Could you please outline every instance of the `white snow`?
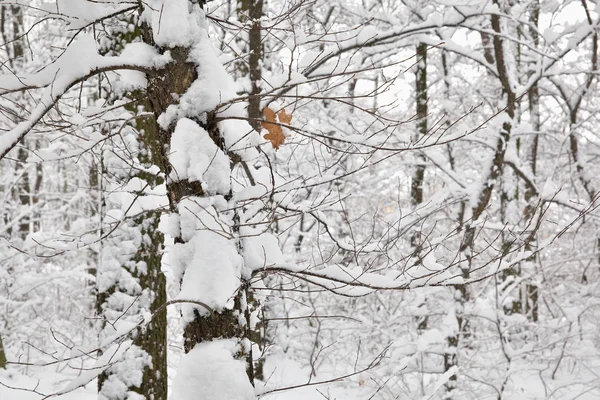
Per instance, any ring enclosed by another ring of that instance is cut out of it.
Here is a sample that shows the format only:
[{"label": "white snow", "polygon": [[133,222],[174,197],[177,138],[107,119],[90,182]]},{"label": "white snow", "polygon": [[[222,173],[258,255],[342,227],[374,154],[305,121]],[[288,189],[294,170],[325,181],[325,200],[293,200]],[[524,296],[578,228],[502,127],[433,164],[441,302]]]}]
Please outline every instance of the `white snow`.
[{"label": "white snow", "polygon": [[202,187],[208,194],[228,194],[230,187],[230,161],[226,154],[217,147],[206,131],[195,122],[187,118],[183,118],[178,121],[171,139],[171,146],[169,156],[169,160],[172,166],[171,179],[176,181],[181,180],[198,181],[202,183]]},{"label": "white snow", "polygon": [[[58,60],[37,73],[16,75],[12,74],[0,75],[0,94],[21,90],[28,87],[39,88],[46,88],[38,104],[31,112],[29,118],[18,124],[9,131],[0,135],[0,155],[12,146],[34,126],[53,106],[56,101],[74,84],[88,76],[104,70],[132,69],[141,68],[156,68],[164,66],[171,59],[169,54],[160,55],[154,47],[139,43],[133,43],[126,46],[125,55],[116,57],[103,57],[98,54],[96,42],[91,34],[82,34],[71,44]],[[134,51],[126,50],[133,45]]]},{"label": "white snow", "polygon": [[248,272],[275,265],[284,262],[284,258],[281,252],[277,238],[268,232],[264,232],[259,229],[244,227],[239,231],[242,238],[244,264],[249,270]]},{"label": "white snow", "polygon": [[[239,286],[243,263],[243,259],[238,253],[235,241],[231,233],[224,229],[229,223],[215,208],[210,198],[189,198],[180,202],[179,206],[180,220],[180,230],[184,243],[177,243],[169,250],[169,261],[176,280],[182,282],[178,299],[200,301],[217,311],[233,307],[233,298]],[[207,312],[205,308],[192,304],[182,304],[183,317],[188,321],[194,318],[193,309],[203,314]]]},{"label": "white snow", "polygon": [[245,361],[235,359],[234,355],[238,350],[235,340],[221,340],[199,343],[187,354],[182,358],[178,367],[176,376],[173,382],[171,400],[255,400],[254,389],[250,383],[246,374],[246,366]]}]

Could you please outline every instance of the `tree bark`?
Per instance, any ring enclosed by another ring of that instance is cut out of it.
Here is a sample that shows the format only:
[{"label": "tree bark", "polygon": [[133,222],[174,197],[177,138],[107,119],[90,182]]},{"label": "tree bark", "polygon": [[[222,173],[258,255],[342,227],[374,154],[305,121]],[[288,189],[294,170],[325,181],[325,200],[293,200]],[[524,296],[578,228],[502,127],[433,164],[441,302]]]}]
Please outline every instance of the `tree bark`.
[{"label": "tree bark", "polygon": [[6,368],[7,360],[5,350],[3,344],[1,334],[0,336],[0,369],[4,369]]},{"label": "tree bark", "polygon": [[[142,351],[137,356],[141,363],[138,367],[142,370],[141,382],[135,382],[124,377],[120,369],[111,367],[98,377],[98,389],[101,399],[119,400],[128,398],[130,392],[137,393],[147,400],[166,400],[168,392],[167,357],[167,314],[164,305],[167,301],[166,278],[161,270],[164,236],[158,228],[161,214],[160,209],[142,213],[131,221],[122,221],[123,233],[118,226],[114,233],[119,236],[106,238],[103,244],[130,238],[128,234],[135,231],[132,241],[141,238],[134,254],[120,266],[123,282],[116,280],[108,289],[102,285],[103,273],[109,275],[116,273],[101,262],[97,271],[97,279],[99,283],[96,302],[98,314],[111,319],[111,313],[127,313],[128,309],[114,309],[110,300],[113,295],[131,296],[138,307],[135,312],[139,314],[147,312],[153,315],[152,321],[141,331],[137,332],[133,343]],[[145,167],[156,166],[163,170],[163,152],[158,140],[158,126],[154,118],[138,117],[132,125],[136,132],[138,145],[140,151],[136,154],[139,162]],[[139,179],[149,188],[154,188],[163,183],[164,179],[160,174],[152,174],[141,169],[123,178],[119,185],[125,186],[128,180]],[[147,110],[151,107],[146,99],[148,93],[143,90],[137,90],[126,95],[135,101],[125,108],[134,115],[140,110]],[[127,42],[139,40],[141,36],[140,29],[124,33],[117,32],[112,39],[113,48],[105,50],[119,52]],[[120,380],[127,388],[117,396],[104,386],[112,380]],[[118,171],[103,171],[101,179],[107,176],[112,178],[119,177]],[[129,279],[137,282],[140,286],[133,290],[126,284]],[[103,323],[103,331],[111,333],[112,325]],[[104,248],[103,252],[110,252],[112,248]],[[143,191],[137,194],[141,199],[144,195]],[[149,355],[150,361],[142,360]],[[100,196],[107,196],[103,191]],[[115,96],[109,92],[107,96]]]},{"label": "tree bark", "polygon": [[[197,308],[193,308],[193,318],[184,322],[184,349],[187,354],[201,343],[222,339],[236,339],[240,343],[251,336],[248,327],[248,305],[254,302],[251,294],[248,290],[249,282],[242,282],[235,295],[232,308],[202,313]],[[189,59],[190,48],[178,46],[169,48],[172,60],[166,68],[148,76],[148,84],[147,95],[150,109],[154,115],[155,122],[164,113],[170,105],[177,103],[177,98],[187,92],[190,87],[198,77],[197,72],[198,65]],[[175,131],[175,123],[166,127],[157,124],[156,146],[161,152],[162,161],[160,165],[167,179],[166,183],[170,212],[180,217],[182,210],[178,207],[183,200],[207,199],[211,197],[201,182],[178,178],[169,161],[169,153],[171,146],[171,139]],[[189,118],[206,131],[216,147],[228,155],[223,136],[220,132],[213,111],[206,114]],[[236,354],[236,358],[246,361],[246,370],[249,382],[253,385],[254,371],[250,346],[240,346],[241,350]],[[145,23],[142,27],[142,36],[145,43],[158,47],[154,41],[152,29]],[[181,235],[174,237],[175,245],[184,245],[190,243]],[[231,192],[223,197],[227,200],[231,198]],[[240,319],[243,314],[246,318]],[[167,49],[158,48],[162,51]]]}]

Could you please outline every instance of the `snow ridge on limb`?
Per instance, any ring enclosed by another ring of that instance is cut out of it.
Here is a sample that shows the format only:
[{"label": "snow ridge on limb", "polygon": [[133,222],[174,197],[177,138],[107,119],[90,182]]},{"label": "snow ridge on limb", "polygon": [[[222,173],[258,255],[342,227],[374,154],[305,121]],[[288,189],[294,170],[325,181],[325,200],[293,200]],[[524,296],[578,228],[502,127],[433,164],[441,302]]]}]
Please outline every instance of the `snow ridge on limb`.
[{"label": "snow ridge on limb", "polygon": [[75,85],[88,79],[93,76],[104,72],[120,70],[131,70],[150,73],[157,69],[162,68],[171,60],[168,52],[161,55],[151,46],[141,43],[129,43],[121,55],[114,57],[106,57],[98,54],[96,42],[91,35],[82,35],[50,66],[36,73],[19,75],[10,74],[0,75],[0,95],[35,89],[44,89],[35,108],[26,119],[7,132],[0,135],[0,158],[4,157],[35,125],[41,121],[67,91]]},{"label": "snow ridge on limb", "polygon": [[[421,264],[416,264],[402,271],[398,270],[392,270],[385,274],[364,271],[361,267],[348,267],[337,264],[324,266],[317,268],[309,268],[293,264],[275,264],[255,270],[255,274],[266,273],[281,273],[313,284],[334,293],[348,297],[358,297],[382,290],[406,290],[429,286],[448,286],[463,285],[487,279],[502,271],[509,269],[531,257],[532,252],[526,251],[519,251],[512,259],[497,258],[494,262],[490,262],[487,270],[481,276],[465,279],[460,273],[454,274],[449,271],[452,266],[445,266],[438,263],[430,252],[423,259]],[[549,242],[541,245],[536,252],[550,244]]]}]

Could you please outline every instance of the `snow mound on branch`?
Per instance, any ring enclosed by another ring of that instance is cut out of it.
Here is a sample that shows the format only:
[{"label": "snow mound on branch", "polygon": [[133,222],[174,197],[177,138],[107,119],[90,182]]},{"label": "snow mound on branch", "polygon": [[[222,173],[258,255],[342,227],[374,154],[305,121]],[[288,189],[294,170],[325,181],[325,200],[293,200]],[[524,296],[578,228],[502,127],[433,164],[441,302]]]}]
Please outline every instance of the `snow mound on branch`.
[{"label": "snow mound on branch", "polygon": [[43,3],[37,8],[31,7],[34,14],[37,14],[41,20],[48,15],[45,13],[58,14],[68,24],[70,30],[75,30],[83,28],[90,24],[100,20],[119,11],[127,8],[131,8],[131,4],[117,1],[98,1],[66,0],[56,0],[52,1],[47,1]]},{"label": "snow mound on branch", "polygon": [[[188,198],[180,202],[179,209],[181,217],[179,221],[181,236],[185,243],[176,243],[169,253],[169,259],[175,280],[181,280],[181,290],[177,299],[199,301],[218,311],[233,307],[233,299],[240,284],[240,279],[243,263],[242,257],[238,253],[233,236],[225,229],[230,223],[226,218],[216,210],[210,199],[202,198]],[[182,312],[184,320],[189,321],[194,319],[194,308],[202,315],[206,313],[206,309],[194,304],[182,304]]]},{"label": "snow mound on branch", "polygon": [[144,17],[147,21],[151,23],[154,40],[157,45],[173,47],[178,46],[191,46],[197,39],[203,26],[203,15],[199,18],[195,18],[195,13],[190,13],[188,0],[151,0],[148,5],[145,12]]},{"label": "snow mound on branch", "polygon": [[217,340],[219,341],[206,342],[198,344],[181,360],[178,371],[173,383],[173,389],[171,400],[194,400],[198,399],[207,400],[255,400],[254,390],[247,377],[245,362],[234,358],[237,348],[235,341],[231,340]]},{"label": "snow mound on branch", "polygon": [[[170,259],[174,267],[184,270],[181,289],[178,299],[200,301],[214,309],[220,310],[233,306],[233,298],[240,284],[241,258],[237,253],[234,243],[212,232],[199,232],[189,242],[182,244],[175,244],[170,255]],[[183,318],[187,321],[192,321],[194,317],[193,310],[197,308],[200,314],[205,314],[207,310],[197,307],[193,304],[183,304],[182,309]]]},{"label": "snow mound on branch", "polygon": [[263,232],[259,229],[248,227],[241,227],[240,232],[243,243],[243,252],[242,252],[246,267],[253,271],[263,268],[283,263],[285,261],[279,246],[278,238],[267,232]]},{"label": "snow mound on branch", "polygon": [[175,0],[171,2],[164,2],[165,8],[161,13],[154,12],[153,31],[156,39],[158,29],[162,32],[164,26],[175,25],[168,33],[164,39],[160,33],[157,43],[166,46],[189,46],[188,60],[197,64],[197,78],[178,100],[178,104],[171,104],[167,109],[158,119],[159,124],[166,129],[177,120],[187,117],[196,117],[205,122],[207,113],[215,109],[218,105],[226,102],[236,97],[236,85],[233,79],[224,68],[218,57],[218,51],[213,45],[204,22],[205,17],[204,12],[195,5],[193,14],[183,15],[185,8],[185,14],[187,14],[187,0]]},{"label": "snow mound on branch", "polygon": [[247,112],[246,105],[241,103],[233,103],[221,109],[218,113],[218,117],[223,119],[218,124],[219,129],[225,141],[225,145],[228,151],[236,152],[244,161],[250,161],[257,158],[259,154],[255,147],[260,146],[264,141],[260,134],[253,129],[245,118],[247,118]]},{"label": "snow mound on branch", "polygon": [[216,146],[206,130],[190,119],[184,118],[179,120],[171,139],[171,150],[169,156],[169,160],[173,168],[171,179],[178,181],[187,179],[201,182],[203,189],[212,194],[216,193],[227,194],[230,188],[230,172],[229,159],[225,153]]},{"label": "snow mound on branch", "polygon": [[[40,400],[42,397],[38,393],[42,393],[46,394],[54,392],[56,387],[64,382],[65,375],[44,370],[43,373],[35,373],[33,377],[24,375],[17,370],[9,367],[9,370],[0,369],[0,399],[5,400]],[[72,392],[55,397],[60,400],[97,400],[96,387],[90,384],[89,386],[80,388]],[[33,390],[38,392],[36,394]]]}]

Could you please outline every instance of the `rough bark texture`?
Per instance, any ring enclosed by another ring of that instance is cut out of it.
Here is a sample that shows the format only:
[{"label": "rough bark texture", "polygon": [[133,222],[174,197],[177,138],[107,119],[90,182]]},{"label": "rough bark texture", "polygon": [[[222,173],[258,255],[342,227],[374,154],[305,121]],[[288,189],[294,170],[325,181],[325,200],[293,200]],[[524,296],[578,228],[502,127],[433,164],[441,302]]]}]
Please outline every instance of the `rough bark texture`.
[{"label": "rough bark texture", "polygon": [[251,90],[248,108],[249,124],[256,130],[260,132],[261,129],[260,120],[262,113],[259,94],[261,90],[262,72],[261,62],[263,57],[262,28],[260,19],[263,14],[263,0],[239,0],[240,20],[249,23],[248,40],[248,48],[249,52],[248,65],[248,72],[251,84]]},{"label": "rough bark texture", "polygon": [[[159,210],[145,213],[133,219],[133,223],[141,232],[143,239],[138,251],[132,256],[133,266],[141,262],[147,267],[143,272],[134,268],[128,272],[138,280],[141,290],[150,292],[152,296],[149,312],[153,315],[152,321],[135,337],[134,344],[138,346],[152,358],[152,364],[144,367],[141,385],[131,386],[128,390],[138,393],[148,400],[166,400],[168,392],[167,357],[167,313],[163,305],[167,302],[166,285],[166,278],[161,270],[164,236],[158,229],[161,214]],[[156,165],[163,169],[163,151],[158,138],[159,130],[155,118],[136,118],[134,125],[138,133],[138,140],[140,151],[137,155],[141,163],[147,166]],[[139,99],[125,108],[134,113],[141,108],[146,110],[150,108],[144,91],[129,93],[130,98]],[[118,34],[115,43],[118,52],[128,42],[139,40],[142,31],[136,30]],[[163,183],[163,176],[140,171],[130,178],[140,178],[151,188]],[[101,316],[106,300],[119,288],[113,287],[108,291],[97,294],[97,311]],[[100,392],[111,370],[98,376],[98,388]]]},{"label": "rough bark texture", "polygon": [[163,235],[158,229],[160,213],[154,212],[135,221],[142,226],[142,234],[147,235],[151,239],[149,243],[144,243],[135,257],[140,261],[145,261],[147,268],[146,273],[138,276],[140,287],[150,290],[154,297],[149,310],[154,316],[151,323],[136,338],[134,343],[139,346],[152,357],[152,365],[144,368],[142,383],[139,387],[132,388],[133,391],[142,395],[148,400],[166,400],[168,383],[167,374],[167,313],[164,307],[159,311],[155,311],[167,302],[166,287],[166,278],[161,270],[162,245],[164,240]]},{"label": "rough bark texture", "polygon": [[[173,60],[167,67],[148,77],[147,99],[155,120],[166,110],[168,106],[175,103],[178,96],[186,92],[197,77],[197,65],[188,61],[188,55],[189,49],[182,47],[169,48]],[[241,305],[249,303],[251,299],[246,298],[246,290],[241,289],[234,300],[234,309],[220,312],[214,312],[203,316],[195,311],[195,318],[184,327],[184,348],[186,353],[194,348],[196,344],[218,338],[244,338],[248,336],[247,327],[239,322],[238,312],[245,312]],[[205,197],[206,194],[200,182],[185,180],[168,180],[166,185],[171,212],[176,213],[179,202],[190,196]],[[162,159],[161,167],[166,176],[170,175],[172,168],[168,161],[168,153],[175,126],[171,126],[165,129],[157,125],[156,147],[160,148]],[[218,129],[214,114],[208,113],[204,122],[200,117],[192,119],[200,126],[206,130],[216,146],[227,154],[223,140]],[[147,26],[142,26],[142,36],[145,43],[155,46],[151,29]],[[247,370],[250,382],[253,382],[253,371],[252,362],[248,362]],[[251,359],[251,354],[237,354],[239,358]],[[182,237],[175,237],[175,243],[183,243]]]}]

